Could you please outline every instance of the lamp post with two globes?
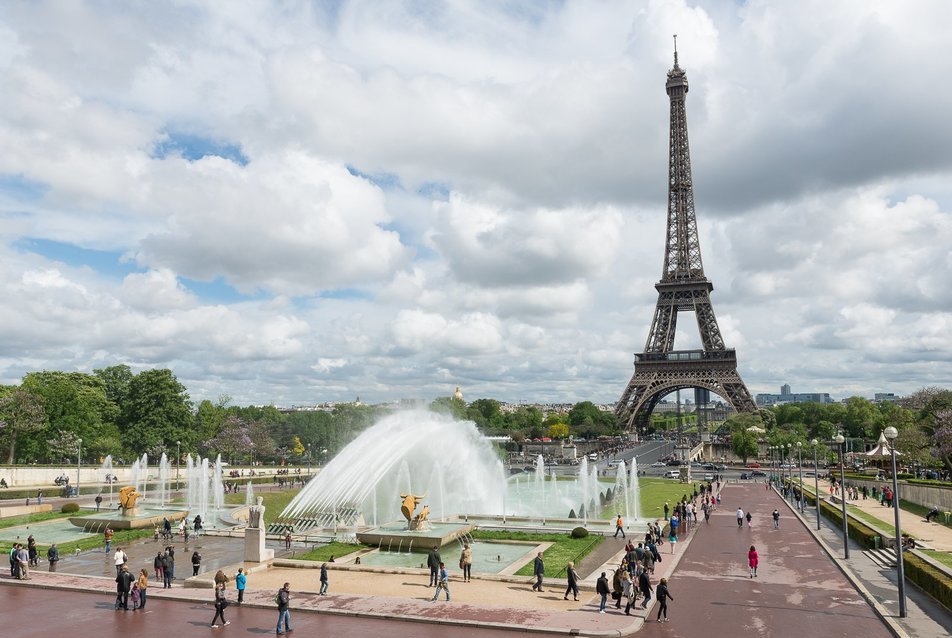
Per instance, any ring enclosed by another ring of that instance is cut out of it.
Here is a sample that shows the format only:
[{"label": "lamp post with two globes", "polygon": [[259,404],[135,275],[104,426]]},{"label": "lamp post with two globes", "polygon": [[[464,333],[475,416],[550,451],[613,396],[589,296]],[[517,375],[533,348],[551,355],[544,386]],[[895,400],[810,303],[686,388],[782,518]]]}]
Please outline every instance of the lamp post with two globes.
[{"label": "lamp post with two globes", "polygon": [[844,459],[844,449],[845,437],[839,432],[833,440],[838,445],[840,472],[840,497],[842,509],[842,521],[844,549],[844,558],[849,560],[848,531],[848,524],[846,502]]},{"label": "lamp post with two globes", "polygon": [[890,426],[885,429],[884,434],[888,441],[891,453],[892,469],[893,501],[895,528],[895,549],[896,553],[899,605],[899,617],[906,617],[906,603],[904,587],[904,565],[902,551],[900,519],[900,499],[898,491],[897,471],[895,441],[898,435],[898,430],[894,427]]},{"label": "lamp post with two globes", "polygon": [[816,511],[816,520],[817,530],[819,531],[821,526],[820,521],[820,498],[818,484],[818,476],[819,472],[817,454],[818,440],[814,438],[811,442],[814,453],[814,465],[815,489]]}]

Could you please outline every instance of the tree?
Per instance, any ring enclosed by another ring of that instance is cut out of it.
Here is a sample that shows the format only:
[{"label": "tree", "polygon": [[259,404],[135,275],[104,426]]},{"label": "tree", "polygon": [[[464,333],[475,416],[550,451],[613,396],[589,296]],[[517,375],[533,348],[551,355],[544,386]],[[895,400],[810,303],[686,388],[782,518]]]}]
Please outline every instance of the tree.
[{"label": "tree", "polygon": [[253,444],[248,425],[240,418],[230,415],[225,421],[222,427],[215,437],[202,444],[210,456],[216,453],[220,454],[226,458],[232,460],[239,458],[253,449]]},{"label": "tree", "polygon": [[731,443],[733,451],[737,456],[741,457],[745,464],[749,457],[758,455],[759,449],[757,435],[744,429],[739,429],[731,433]]},{"label": "tree", "polygon": [[547,427],[547,435],[553,439],[564,439],[568,437],[569,433],[569,426],[563,423],[553,423]]},{"label": "tree", "polygon": [[93,373],[102,383],[106,397],[115,404],[116,408],[121,412],[122,407],[128,398],[129,391],[129,387],[134,377],[133,373],[128,365],[122,364],[101,369],[94,369]]},{"label": "tree", "polygon": [[952,467],[952,410],[945,410],[935,414],[933,429],[932,440],[936,456],[942,460],[950,470]]},{"label": "tree", "polygon": [[846,413],[842,422],[848,436],[855,438],[863,438],[876,439],[882,429],[882,414],[876,405],[863,397],[849,397],[846,402]]},{"label": "tree", "polygon": [[430,404],[429,409],[434,412],[452,417],[456,420],[465,420],[467,413],[466,405],[463,399],[455,397],[448,396],[446,397],[438,397]]},{"label": "tree", "polygon": [[193,422],[190,399],[186,389],[167,368],[142,371],[130,381],[128,399],[123,409],[124,436],[131,451],[140,453],[159,446],[167,450],[174,448],[176,441],[181,441],[186,448],[195,446],[198,441],[192,426]]},{"label": "tree", "polygon": [[3,396],[0,400],[0,439],[4,440],[8,450],[7,463],[14,464],[17,441],[24,434],[39,430],[46,424],[46,418],[41,398],[29,390],[21,386]]}]

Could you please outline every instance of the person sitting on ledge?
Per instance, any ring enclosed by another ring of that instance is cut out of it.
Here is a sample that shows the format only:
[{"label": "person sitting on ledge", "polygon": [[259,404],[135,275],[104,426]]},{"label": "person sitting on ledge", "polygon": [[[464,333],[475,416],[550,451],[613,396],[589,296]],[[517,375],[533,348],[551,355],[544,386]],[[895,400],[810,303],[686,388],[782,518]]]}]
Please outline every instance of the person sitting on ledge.
[{"label": "person sitting on ledge", "polygon": [[930,510],[925,517],[925,522],[931,522],[931,519],[937,517],[939,513],[938,507],[934,506]]}]

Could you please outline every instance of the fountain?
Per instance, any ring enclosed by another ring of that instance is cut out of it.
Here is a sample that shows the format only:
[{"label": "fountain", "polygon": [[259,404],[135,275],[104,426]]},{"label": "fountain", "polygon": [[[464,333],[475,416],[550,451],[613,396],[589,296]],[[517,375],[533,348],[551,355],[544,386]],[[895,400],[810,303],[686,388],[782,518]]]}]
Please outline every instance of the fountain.
[{"label": "fountain", "polygon": [[255,504],[254,496],[253,483],[250,479],[247,484],[246,491],[246,495],[245,504],[248,506]]},{"label": "fountain", "polygon": [[111,509],[114,507],[113,496],[113,479],[112,456],[107,454],[100,469],[100,480],[109,484],[109,503],[107,509]]}]

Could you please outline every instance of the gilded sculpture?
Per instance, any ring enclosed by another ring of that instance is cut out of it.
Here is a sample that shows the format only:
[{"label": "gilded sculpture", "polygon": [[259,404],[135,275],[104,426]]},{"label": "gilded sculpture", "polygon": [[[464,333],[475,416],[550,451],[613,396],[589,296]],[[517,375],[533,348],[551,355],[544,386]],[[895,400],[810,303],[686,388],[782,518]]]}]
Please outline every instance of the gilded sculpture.
[{"label": "gilded sculpture", "polygon": [[427,521],[429,513],[429,507],[425,504],[415,516],[413,512],[426,495],[419,496],[407,493],[409,494],[399,494],[403,501],[401,511],[406,519],[410,530],[425,529],[428,527]]}]

